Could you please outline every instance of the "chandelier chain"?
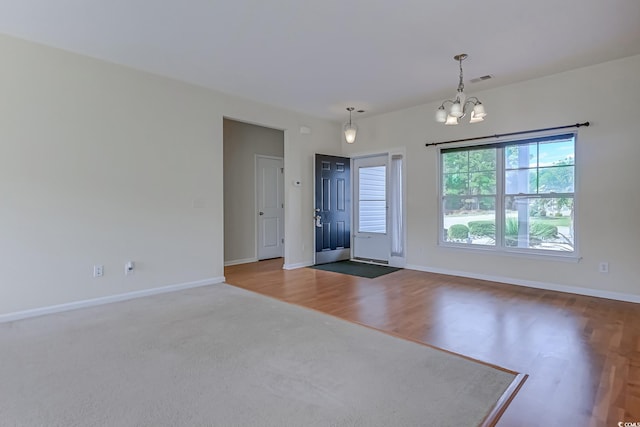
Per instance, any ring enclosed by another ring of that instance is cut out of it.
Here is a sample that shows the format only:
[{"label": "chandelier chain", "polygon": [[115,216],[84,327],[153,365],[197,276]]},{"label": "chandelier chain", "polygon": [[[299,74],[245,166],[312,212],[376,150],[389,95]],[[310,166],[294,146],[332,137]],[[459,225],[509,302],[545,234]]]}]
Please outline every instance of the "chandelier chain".
[{"label": "chandelier chain", "polygon": [[464,58],[461,55],[459,58],[459,71],[460,69],[459,79],[458,92],[463,92],[464,90],[463,77],[463,73],[462,62]]}]

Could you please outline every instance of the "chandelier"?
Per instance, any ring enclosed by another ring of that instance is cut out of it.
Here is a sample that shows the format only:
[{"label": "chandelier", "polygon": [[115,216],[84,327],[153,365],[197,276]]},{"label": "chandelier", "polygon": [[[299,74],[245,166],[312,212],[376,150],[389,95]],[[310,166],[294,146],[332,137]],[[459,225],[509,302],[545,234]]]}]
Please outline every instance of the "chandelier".
[{"label": "chandelier", "polygon": [[[445,100],[437,110],[435,117],[437,122],[447,125],[457,125],[460,119],[465,117],[471,108],[470,117],[470,123],[474,123],[483,121],[486,114],[483,104],[475,97],[471,97],[467,98],[464,92],[463,76],[462,61],[468,57],[467,53],[454,56],[455,60],[459,62],[459,67],[460,71],[459,78],[459,82],[456,96],[454,100]],[[446,111],[445,104],[451,103],[449,111]]]}]

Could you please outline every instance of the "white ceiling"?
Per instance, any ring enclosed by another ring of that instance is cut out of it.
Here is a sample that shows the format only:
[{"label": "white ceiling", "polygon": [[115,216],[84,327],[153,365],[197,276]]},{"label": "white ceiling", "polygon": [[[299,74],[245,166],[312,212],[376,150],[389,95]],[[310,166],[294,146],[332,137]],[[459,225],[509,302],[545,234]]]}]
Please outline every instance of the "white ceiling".
[{"label": "white ceiling", "polygon": [[[464,63],[466,91],[472,92],[640,53],[640,0],[483,0],[479,1],[377,0],[0,0],[0,32],[33,41],[190,82],[231,94],[325,118],[343,120],[348,116],[344,108],[351,105],[377,114],[444,98],[454,94],[458,78],[458,65],[452,58],[457,53],[469,53],[469,58]],[[468,80],[487,74],[493,74],[495,79],[471,85]]]}]

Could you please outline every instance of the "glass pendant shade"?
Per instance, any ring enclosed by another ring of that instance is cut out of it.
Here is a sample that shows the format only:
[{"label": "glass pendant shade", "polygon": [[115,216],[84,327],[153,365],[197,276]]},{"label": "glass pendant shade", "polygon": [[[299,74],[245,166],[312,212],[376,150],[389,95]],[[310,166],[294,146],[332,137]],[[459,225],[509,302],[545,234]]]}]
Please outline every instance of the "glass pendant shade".
[{"label": "glass pendant shade", "polygon": [[470,123],[475,123],[479,122],[484,121],[484,117],[481,117],[475,114],[475,107],[474,110],[472,110],[470,118]]},{"label": "glass pendant shade", "polygon": [[458,118],[451,115],[448,115],[445,122],[445,125],[457,125],[458,123]]},{"label": "glass pendant shade", "polygon": [[461,103],[457,100],[453,103],[449,114],[454,117],[458,118],[462,116],[463,115],[463,111]]},{"label": "glass pendant shade", "polygon": [[357,131],[357,126],[352,123],[348,123],[344,125],[344,129],[345,139],[347,143],[351,144],[355,142]]},{"label": "glass pendant shade", "polygon": [[479,102],[474,106],[473,111],[473,115],[476,117],[480,118],[484,118],[486,115],[486,113],[484,107],[482,103]]},{"label": "glass pendant shade", "polygon": [[436,115],[435,117],[437,122],[441,123],[445,123],[447,118],[447,113],[444,107],[442,106],[436,111]]}]

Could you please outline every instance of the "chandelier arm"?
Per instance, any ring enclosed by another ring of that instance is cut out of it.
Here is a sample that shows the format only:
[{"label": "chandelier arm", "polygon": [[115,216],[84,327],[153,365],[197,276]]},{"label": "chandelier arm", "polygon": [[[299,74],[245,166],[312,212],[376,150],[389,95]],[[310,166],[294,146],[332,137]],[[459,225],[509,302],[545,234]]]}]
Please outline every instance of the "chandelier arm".
[{"label": "chandelier arm", "polygon": [[478,105],[476,104],[481,103],[479,99],[476,97],[470,97],[466,100],[465,104],[471,102],[475,105]]},{"label": "chandelier arm", "polygon": [[479,102],[476,97],[476,101],[478,102],[474,102],[473,100],[467,100],[463,106],[462,107],[463,115],[459,118],[463,118],[467,113],[467,106],[468,104],[472,104],[474,106],[478,104]]},{"label": "chandelier arm", "polygon": [[453,104],[456,102],[453,100],[447,100],[443,101],[440,107],[443,108],[444,108],[446,103],[450,103]]}]

